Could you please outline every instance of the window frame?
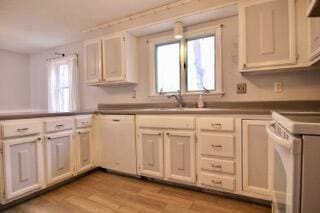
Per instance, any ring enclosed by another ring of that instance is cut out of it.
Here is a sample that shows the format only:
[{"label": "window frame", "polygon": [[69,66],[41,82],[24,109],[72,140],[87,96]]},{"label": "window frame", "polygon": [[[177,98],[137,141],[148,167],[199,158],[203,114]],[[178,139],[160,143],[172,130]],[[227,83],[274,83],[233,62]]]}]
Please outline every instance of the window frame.
[{"label": "window frame", "polygon": [[[164,95],[176,94],[176,92],[169,92],[157,93],[156,71],[156,46],[179,42],[180,44],[180,82],[180,88],[182,95],[187,96],[197,95],[202,94],[221,97],[223,95],[222,86],[222,25],[216,25],[218,26],[213,26],[201,28],[193,30],[189,30],[184,33],[184,38],[180,40],[174,39],[172,35],[163,36],[147,41],[149,44],[149,58],[150,62],[149,66],[150,70],[150,81],[149,83],[150,87],[149,96],[153,97]],[[187,40],[197,39],[198,38],[212,36],[213,34],[215,37],[215,90],[210,90],[207,92],[203,90],[195,91],[187,91],[187,67],[184,65],[187,63],[186,44]]]}]

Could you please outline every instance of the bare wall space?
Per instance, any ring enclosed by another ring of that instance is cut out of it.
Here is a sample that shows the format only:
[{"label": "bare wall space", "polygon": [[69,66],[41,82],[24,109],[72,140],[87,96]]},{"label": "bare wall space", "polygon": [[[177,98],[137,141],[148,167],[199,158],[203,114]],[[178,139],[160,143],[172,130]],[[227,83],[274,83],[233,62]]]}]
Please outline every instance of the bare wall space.
[{"label": "bare wall space", "polygon": [[5,111],[26,110],[30,109],[30,81],[29,60],[29,56],[25,54],[21,54],[8,51],[4,50],[0,50],[0,104],[0,111]]}]

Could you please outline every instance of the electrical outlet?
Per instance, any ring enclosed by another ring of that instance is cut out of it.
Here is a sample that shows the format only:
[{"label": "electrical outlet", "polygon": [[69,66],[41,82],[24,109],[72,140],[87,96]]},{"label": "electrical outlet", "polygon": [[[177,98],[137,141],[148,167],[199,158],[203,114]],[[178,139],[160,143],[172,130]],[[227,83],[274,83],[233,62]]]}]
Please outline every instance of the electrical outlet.
[{"label": "electrical outlet", "polygon": [[238,84],[237,85],[237,94],[246,94],[247,92],[247,87],[246,83],[240,83]]},{"label": "electrical outlet", "polygon": [[279,93],[283,92],[283,82],[281,81],[277,81],[279,82],[274,82],[274,92]]}]

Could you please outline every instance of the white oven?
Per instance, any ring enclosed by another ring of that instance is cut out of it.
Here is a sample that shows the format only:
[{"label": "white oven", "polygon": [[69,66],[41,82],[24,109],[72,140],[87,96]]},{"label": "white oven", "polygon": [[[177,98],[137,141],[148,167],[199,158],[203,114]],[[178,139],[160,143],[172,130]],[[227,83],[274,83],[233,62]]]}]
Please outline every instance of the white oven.
[{"label": "white oven", "polygon": [[273,212],[288,213],[320,213],[320,207],[320,139],[320,112],[272,112],[273,121],[267,125],[267,131],[271,142],[272,150],[272,160],[271,164],[272,174],[273,204]]},{"label": "white oven", "polygon": [[272,183],[273,213],[296,213],[300,212],[300,193],[301,185],[300,187],[301,175],[301,164],[302,154],[301,150],[302,144],[302,139],[291,134],[286,130],[278,123],[273,121],[267,125],[267,130],[271,144],[272,150],[272,161],[271,163]]}]

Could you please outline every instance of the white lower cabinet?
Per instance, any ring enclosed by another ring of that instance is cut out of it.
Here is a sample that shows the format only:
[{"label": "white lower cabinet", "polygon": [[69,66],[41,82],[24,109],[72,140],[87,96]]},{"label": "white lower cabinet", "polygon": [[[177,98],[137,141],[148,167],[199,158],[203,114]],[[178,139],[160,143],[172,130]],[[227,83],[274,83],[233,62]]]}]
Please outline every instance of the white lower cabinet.
[{"label": "white lower cabinet", "polygon": [[42,139],[39,137],[26,137],[24,138],[3,140],[4,167],[5,199],[9,200],[10,199],[18,197],[32,191],[39,189],[44,186],[43,163]]},{"label": "white lower cabinet", "polygon": [[260,198],[266,199],[270,199],[271,192],[270,183],[271,178],[270,177],[270,145],[268,136],[266,132],[266,126],[269,120],[242,120],[242,152],[243,150],[242,159],[243,183],[243,190],[249,195]]},{"label": "white lower cabinet", "polygon": [[236,193],[236,166],[235,159],[236,155],[235,132],[235,119],[231,117],[209,117],[205,118],[197,118],[197,135],[198,139],[197,146],[197,169],[198,179],[197,184],[199,187]]},{"label": "white lower cabinet", "polygon": [[165,151],[165,166],[166,170],[165,173],[167,178],[171,180],[181,181],[184,182],[195,183],[196,176],[195,171],[195,133],[187,131],[168,131],[165,135],[165,145],[164,143]]},{"label": "white lower cabinet", "polygon": [[195,166],[196,162],[195,155],[195,131],[194,127],[195,125],[193,117],[165,116],[138,116],[137,120],[138,156],[138,171],[140,175],[158,178],[180,183],[191,184],[195,184],[196,180],[196,171]]},{"label": "white lower cabinet", "polygon": [[46,135],[46,146],[45,144],[46,150],[46,174],[47,184],[51,184],[56,183],[69,178],[74,175],[74,155],[73,157],[74,151],[73,140],[73,136],[72,132],[61,132],[57,133]]},{"label": "white lower cabinet", "polygon": [[163,150],[163,132],[158,130],[140,130],[138,138],[139,138],[138,144],[139,148],[139,171],[140,175],[145,175],[149,176],[162,178],[164,177]]},{"label": "white lower cabinet", "polygon": [[135,120],[133,115],[104,115],[101,119],[101,166],[104,168],[129,174],[137,175],[136,153],[135,132]]},{"label": "white lower cabinet", "polygon": [[77,129],[76,132],[76,152],[77,154],[76,159],[77,163],[76,161],[77,172],[80,173],[88,170],[93,167],[92,158],[92,148],[93,150],[92,143],[92,135],[90,127],[85,129]]}]

